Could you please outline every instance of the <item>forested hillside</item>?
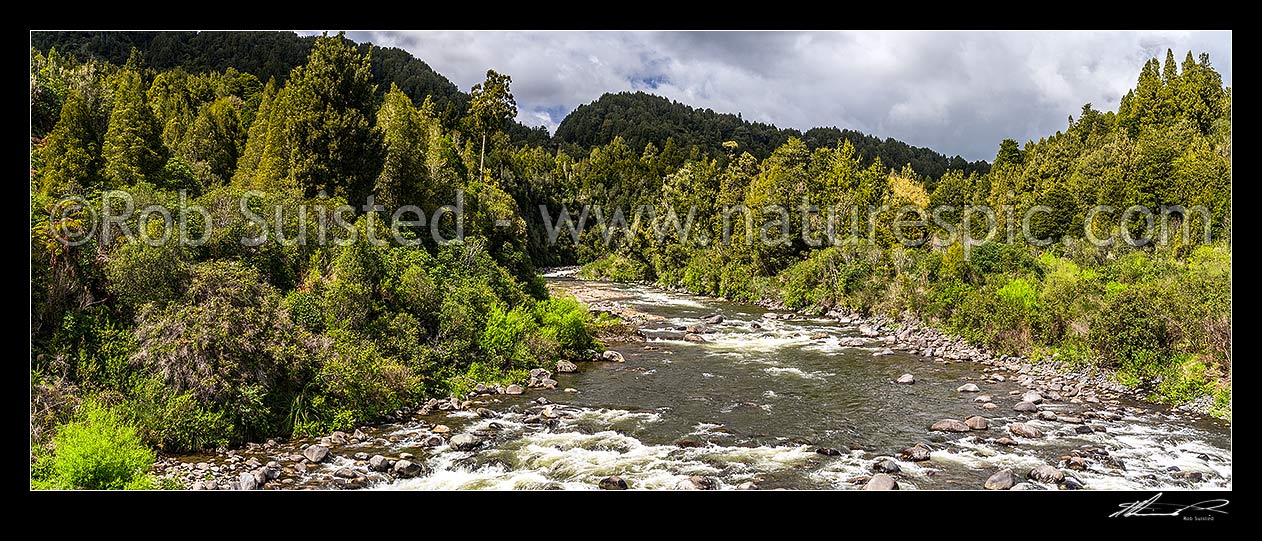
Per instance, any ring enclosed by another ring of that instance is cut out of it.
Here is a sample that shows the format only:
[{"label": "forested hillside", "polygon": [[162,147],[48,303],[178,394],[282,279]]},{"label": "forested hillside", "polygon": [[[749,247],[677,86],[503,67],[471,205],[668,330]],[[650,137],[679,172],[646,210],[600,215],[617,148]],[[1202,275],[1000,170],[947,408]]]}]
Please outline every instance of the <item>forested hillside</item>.
[{"label": "forested hillside", "polygon": [[579,106],[560,123],[555,134],[556,142],[569,145],[567,149],[572,153],[607,144],[620,137],[633,148],[641,148],[650,143],[662,148],[669,140],[683,148],[699,147],[703,152],[721,159],[725,153],[723,143],[730,141],[738,144],[739,149],[763,160],[791,138],[799,138],[812,150],[823,147],[835,147],[847,139],[857,149],[864,167],[879,159],[885,164],[900,167],[907,164],[932,187],[932,183],[949,169],[961,170],[966,174],[974,172],[985,173],[990,167],[984,162],[968,162],[959,156],[949,158],[930,149],[911,146],[891,138],[884,140],[852,130],[834,128],[813,128],[804,134],[794,129],[781,129],[768,124],[745,121],[737,115],[717,113],[708,109],[700,109],[642,92],[604,94],[595,102]]}]

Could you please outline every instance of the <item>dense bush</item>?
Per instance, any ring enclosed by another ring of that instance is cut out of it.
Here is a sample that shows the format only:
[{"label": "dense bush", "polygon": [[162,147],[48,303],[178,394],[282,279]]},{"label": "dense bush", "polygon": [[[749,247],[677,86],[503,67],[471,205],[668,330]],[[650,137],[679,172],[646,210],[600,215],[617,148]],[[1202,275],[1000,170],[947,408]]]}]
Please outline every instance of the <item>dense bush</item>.
[{"label": "dense bush", "polygon": [[59,428],[53,440],[53,455],[38,456],[32,480],[32,488],[79,489],[146,489],[154,487],[154,483],[147,473],[155,458],[154,453],[142,443],[133,426],[124,421],[121,415],[93,402],[86,402],[81,407],[74,421]]}]

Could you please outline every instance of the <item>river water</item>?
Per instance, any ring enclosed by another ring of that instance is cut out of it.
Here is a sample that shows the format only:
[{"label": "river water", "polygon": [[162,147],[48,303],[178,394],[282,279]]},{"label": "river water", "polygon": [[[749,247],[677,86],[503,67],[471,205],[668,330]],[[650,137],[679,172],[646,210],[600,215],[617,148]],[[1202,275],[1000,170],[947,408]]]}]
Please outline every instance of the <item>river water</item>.
[{"label": "river water", "polygon": [[[652,320],[642,327],[648,342],[614,345],[626,362],[581,362],[577,373],[556,375],[558,390],[488,397],[482,405],[500,414],[486,419],[468,411],[435,413],[429,421],[483,437],[482,448],[472,451],[420,447],[429,429],[403,423],[381,433],[399,440],[383,453],[410,451],[434,470],[423,477],[374,483],[376,489],[595,489],[602,478],[618,474],[634,489],[671,489],[693,474],[709,477],[725,490],[750,481],[762,489],[859,489],[876,459],[893,458],[901,470],[894,475],[902,489],[979,489],[990,474],[1009,467],[1020,477],[1037,464],[1059,466],[1090,489],[1231,488],[1231,425],[1213,418],[1180,413],[1147,403],[1115,404],[1122,418],[1087,422],[1099,431],[1079,435],[1071,424],[1041,420],[1012,410],[1024,389],[1010,378],[1004,382],[984,381],[983,365],[968,362],[942,365],[913,354],[873,355],[883,346],[843,347],[839,339],[860,336],[858,329],[825,319],[771,319],[761,307],[661,291],[647,286],[583,282],[582,287],[600,289],[612,303],[647,314]],[[962,434],[931,433],[927,427],[940,418],[962,419],[979,414],[989,418],[990,429]],[[1102,447],[1117,461],[1091,460],[1086,471],[1068,470],[1059,458],[1085,446]],[[725,317],[701,343],[684,342],[677,328],[716,313]],[[1046,434],[1040,439],[1016,438],[1016,448],[995,444],[1011,422],[1025,422]],[[924,441],[934,448],[929,461],[913,462],[898,459],[899,450]],[[958,393],[957,386],[973,381],[1000,406],[982,411],[974,401],[978,393]],[[1104,406],[1055,402],[1043,407],[1068,416]],[[540,396],[551,402],[552,427],[538,422]],[[551,277],[552,285],[563,290],[578,283],[569,277]],[[916,376],[914,385],[896,385],[891,381],[906,372]],[[820,447],[837,448],[842,454],[830,457],[816,452]],[[1058,488],[1029,481],[1024,488]]]}]

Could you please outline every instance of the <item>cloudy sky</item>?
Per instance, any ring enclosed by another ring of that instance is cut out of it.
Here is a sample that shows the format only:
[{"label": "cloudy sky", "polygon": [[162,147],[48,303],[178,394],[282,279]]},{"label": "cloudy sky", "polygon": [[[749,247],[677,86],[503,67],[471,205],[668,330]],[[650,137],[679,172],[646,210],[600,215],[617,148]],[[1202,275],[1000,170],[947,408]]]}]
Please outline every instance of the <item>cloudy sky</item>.
[{"label": "cloudy sky", "polygon": [[1100,110],[1115,110],[1122,95],[1133,85],[1143,61],[1173,48],[1180,63],[1186,51],[1207,52],[1228,86],[1232,78],[1231,32],[961,32],[890,31],[834,32],[683,32],[349,31],[351,39],[407,49],[467,92],[490,68],[511,75],[521,123],[554,129],[569,111],[608,92],[643,90],[697,107],[742,114],[742,118],[802,129],[837,125],[971,159],[993,159],[999,141],[1009,137],[1025,142],[1065,128],[1068,117],[1089,102]]}]

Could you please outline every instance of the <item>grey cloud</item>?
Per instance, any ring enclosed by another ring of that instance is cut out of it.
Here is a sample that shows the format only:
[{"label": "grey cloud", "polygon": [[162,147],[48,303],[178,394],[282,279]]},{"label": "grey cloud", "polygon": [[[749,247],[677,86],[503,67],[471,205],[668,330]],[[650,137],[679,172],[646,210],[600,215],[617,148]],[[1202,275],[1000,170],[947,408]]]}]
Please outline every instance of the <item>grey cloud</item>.
[{"label": "grey cloud", "polygon": [[[351,32],[352,39],[407,49],[465,90],[480,81],[489,67],[511,75],[522,122],[554,129],[565,113],[608,92],[642,89],[695,106],[742,114],[744,118],[805,130],[819,125],[850,128],[973,159],[992,159],[1000,139],[1033,140],[1064,129],[1068,117],[1088,102],[1102,110],[1115,110],[1122,95],[1133,85],[1143,61],[1173,48],[1180,62],[1187,51],[1207,52],[1228,85],[1231,81],[1231,32],[466,32],[391,32]],[[656,89],[641,82],[652,79]]]}]

